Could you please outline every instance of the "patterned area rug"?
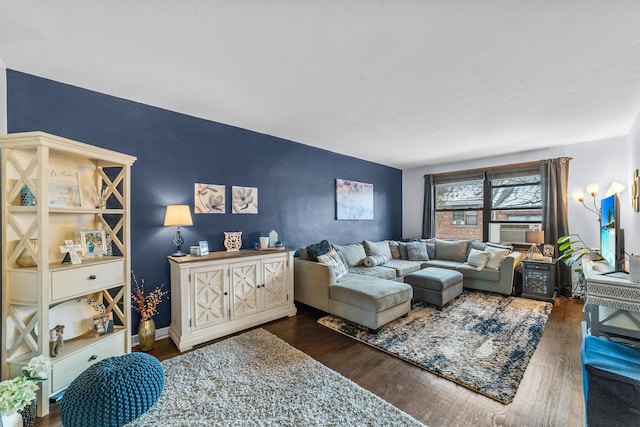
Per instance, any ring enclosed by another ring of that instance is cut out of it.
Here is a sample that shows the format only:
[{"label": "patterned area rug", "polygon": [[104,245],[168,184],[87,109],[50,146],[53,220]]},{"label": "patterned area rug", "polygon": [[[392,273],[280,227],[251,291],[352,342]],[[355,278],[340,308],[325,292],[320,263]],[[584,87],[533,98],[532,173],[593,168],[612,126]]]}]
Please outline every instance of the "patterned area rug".
[{"label": "patterned area rug", "polygon": [[420,422],[373,394],[262,329],[257,329],[161,362],[165,370],[165,388],[157,403],[147,412],[128,426],[365,426],[424,426]]},{"label": "patterned area rug", "polygon": [[512,402],[530,359],[538,343],[553,304],[528,299],[471,292],[465,292],[438,312],[433,306],[417,303],[408,315],[384,326],[375,334],[361,326],[332,315],[318,319],[319,323],[400,358],[505,404]]}]

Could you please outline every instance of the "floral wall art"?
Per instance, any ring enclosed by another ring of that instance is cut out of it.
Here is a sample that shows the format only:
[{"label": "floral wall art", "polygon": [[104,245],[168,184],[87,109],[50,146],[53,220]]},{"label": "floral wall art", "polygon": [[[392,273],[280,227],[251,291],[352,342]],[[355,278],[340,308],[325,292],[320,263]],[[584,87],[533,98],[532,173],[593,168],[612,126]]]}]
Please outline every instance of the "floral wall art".
[{"label": "floral wall art", "polygon": [[258,188],[252,187],[248,187],[232,186],[232,214],[258,214]]},{"label": "floral wall art", "polygon": [[226,213],[225,200],[225,185],[194,183],[194,213],[224,214]]},{"label": "floral wall art", "polygon": [[336,218],[339,220],[374,220],[374,207],[373,184],[340,179],[336,179]]}]

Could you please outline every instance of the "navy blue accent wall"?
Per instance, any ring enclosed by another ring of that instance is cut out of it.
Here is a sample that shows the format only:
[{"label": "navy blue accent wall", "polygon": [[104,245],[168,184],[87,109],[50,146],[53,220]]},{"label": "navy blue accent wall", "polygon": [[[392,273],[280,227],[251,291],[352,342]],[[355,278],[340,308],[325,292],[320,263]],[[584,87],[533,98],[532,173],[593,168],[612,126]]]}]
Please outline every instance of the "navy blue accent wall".
[{"label": "navy blue accent wall", "polygon": [[[166,204],[189,204],[193,213],[194,183],[226,185],[226,214],[193,214],[194,226],[182,228],[186,249],[200,240],[208,240],[210,250],[223,250],[223,231],[243,231],[243,248],[252,247],[257,238],[275,229],[288,247],[304,246],[325,239],[337,244],[402,237],[402,175],[401,170],[315,148],[291,141],[118,98],[7,69],[7,95],[8,129],[9,133],[39,130],[132,155],[138,158],[132,169],[131,217],[132,267],[138,278],[143,277],[150,291],[152,285],[166,283],[165,289],[170,289],[169,268],[166,256],[176,250],[172,242],[176,228],[163,227]],[[375,220],[371,221],[339,221],[335,219],[335,178],[366,182],[374,185]],[[235,186],[258,187],[259,214],[231,214],[231,187]],[[157,327],[167,327],[170,322],[170,304],[165,300],[156,319]],[[135,332],[138,317],[133,315]]]}]

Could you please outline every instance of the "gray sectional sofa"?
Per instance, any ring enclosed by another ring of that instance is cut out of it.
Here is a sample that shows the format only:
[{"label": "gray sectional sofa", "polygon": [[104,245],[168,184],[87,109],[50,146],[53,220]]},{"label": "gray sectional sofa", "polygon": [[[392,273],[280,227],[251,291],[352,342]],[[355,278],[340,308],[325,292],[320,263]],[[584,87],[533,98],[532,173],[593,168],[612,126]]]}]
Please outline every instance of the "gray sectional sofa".
[{"label": "gray sectional sofa", "polygon": [[521,260],[522,254],[505,246],[477,241],[429,239],[409,242],[388,241],[372,242],[368,241],[344,246],[333,245],[331,252],[319,256],[302,247],[295,259],[294,275],[295,299],[305,304],[365,326],[373,330],[409,312],[413,292],[410,285],[403,283],[404,276],[424,268],[436,267],[457,270],[463,274],[463,287],[509,295],[512,291],[514,272]]}]

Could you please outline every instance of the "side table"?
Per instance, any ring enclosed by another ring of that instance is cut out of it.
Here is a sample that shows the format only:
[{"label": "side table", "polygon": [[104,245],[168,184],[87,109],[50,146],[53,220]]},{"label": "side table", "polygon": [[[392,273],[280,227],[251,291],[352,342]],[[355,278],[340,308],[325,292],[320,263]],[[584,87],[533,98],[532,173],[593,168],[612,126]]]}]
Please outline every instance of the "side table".
[{"label": "side table", "polygon": [[553,303],[555,298],[556,278],[556,260],[551,258],[546,258],[542,260],[523,259],[522,263],[523,287],[521,296],[523,297],[546,301]]}]

